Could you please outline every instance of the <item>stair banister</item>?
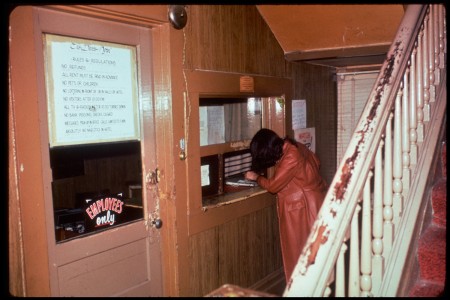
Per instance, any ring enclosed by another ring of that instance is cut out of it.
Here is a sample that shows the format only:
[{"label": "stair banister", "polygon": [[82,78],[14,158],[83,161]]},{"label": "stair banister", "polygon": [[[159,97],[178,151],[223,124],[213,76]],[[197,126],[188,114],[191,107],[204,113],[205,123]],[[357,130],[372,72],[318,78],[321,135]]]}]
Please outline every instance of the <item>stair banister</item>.
[{"label": "stair banister", "polygon": [[408,5],[400,26],[389,50],[387,56],[351,139],[328,191],[311,233],[285,290],[283,296],[323,296],[330,279],[334,276],[333,271],[355,209],[362,194],[363,189],[370,171],[373,166],[375,157],[399,88],[403,79],[414,44],[428,7],[423,5]]},{"label": "stair banister", "polygon": [[[404,277],[403,275],[410,245],[413,241],[413,235],[415,232],[419,218],[419,214],[421,214],[422,200],[426,192],[426,188],[432,184],[433,176],[417,175],[412,178],[408,199],[408,205],[406,205],[401,219],[398,225],[399,229],[398,235],[403,238],[397,239],[393,246],[392,251],[388,259],[389,263],[386,266],[385,275],[381,286],[377,294],[380,296],[393,297],[397,296],[398,291],[401,281]],[[430,170],[434,158],[438,153],[435,152],[440,149],[438,143],[441,133],[441,126],[430,126],[423,143],[423,147],[422,151],[430,155],[421,155],[418,160],[416,168],[419,170]],[[442,122],[446,123],[446,88],[440,88],[438,98],[444,101],[438,101],[431,119],[438,120],[443,120]],[[442,82],[446,83],[446,73],[442,73]]]}]

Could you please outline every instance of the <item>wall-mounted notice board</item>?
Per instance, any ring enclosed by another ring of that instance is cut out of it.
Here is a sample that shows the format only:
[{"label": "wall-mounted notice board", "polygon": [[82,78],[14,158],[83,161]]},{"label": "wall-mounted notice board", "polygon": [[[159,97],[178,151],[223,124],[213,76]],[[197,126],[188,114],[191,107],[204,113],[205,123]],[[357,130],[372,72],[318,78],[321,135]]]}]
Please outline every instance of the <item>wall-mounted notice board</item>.
[{"label": "wall-mounted notice board", "polygon": [[44,34],[45,52],[45,66],[50,147],[70,145],[135,140],[140,140],[136,47],[112,43],[48,34]]}]

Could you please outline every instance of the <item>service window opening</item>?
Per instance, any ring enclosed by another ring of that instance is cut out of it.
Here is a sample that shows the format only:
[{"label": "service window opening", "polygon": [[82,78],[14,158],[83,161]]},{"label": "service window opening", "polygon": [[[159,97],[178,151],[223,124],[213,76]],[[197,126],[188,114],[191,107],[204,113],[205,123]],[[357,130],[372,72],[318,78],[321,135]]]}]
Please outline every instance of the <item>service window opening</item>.
[{"label": "service window opening", "polygon": [[256,183],[245,180],[244,173],[251,169],[251,156],[248,146],[255,133],[262,128],[262,99],[255,97],[200,97],[199,102],[199,127],[201,153],[212,153],[212,155],[201,155],[201,175],[202,197],[202,206],[211,206],[243,197],[239,192],[251,193],[259,189]]}]

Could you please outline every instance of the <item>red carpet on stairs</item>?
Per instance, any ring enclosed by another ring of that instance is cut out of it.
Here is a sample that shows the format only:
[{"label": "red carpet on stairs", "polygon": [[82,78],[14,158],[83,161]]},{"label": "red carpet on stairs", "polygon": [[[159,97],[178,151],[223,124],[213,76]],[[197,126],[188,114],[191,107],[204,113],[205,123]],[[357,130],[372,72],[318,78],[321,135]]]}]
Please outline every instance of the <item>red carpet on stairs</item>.
[{"label": "red carpet on stairs", "polygon": [[415,285],[409,295],[413,297],[437,297],[444,296],[446,286],[446,210],[447,190],[446,186],[447,182],[446,173],[446,142],[442,143],[442,156],[437,168],[439,173],[431,192],[431,200],[433,215],[431,223],[423,232],[420,239],[418,249],[419,277]]}]

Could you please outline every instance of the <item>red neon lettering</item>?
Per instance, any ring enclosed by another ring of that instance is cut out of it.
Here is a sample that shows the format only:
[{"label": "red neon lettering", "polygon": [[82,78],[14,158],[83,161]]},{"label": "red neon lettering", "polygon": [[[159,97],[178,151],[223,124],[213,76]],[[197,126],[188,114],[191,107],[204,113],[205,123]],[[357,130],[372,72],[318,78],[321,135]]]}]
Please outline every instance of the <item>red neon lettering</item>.
[{"label": "red neon lettering", "polygon": [[96,201],[96,205],[97,205],[99,211],[103,211],[104,210],[104,206],[103,199],[100,199]]},{"label": "red neon lettering", "polygon": [[90,207],[92,211],[94,216],[98,215],[99,212],[97,207],[96,204],[97,203],[94,203],[90,205]]},{"label": "red neon lettering", "polygon": [[112,210],[115,211],[116,209],[117,201],[118,200],[114,198],[112,199],[113,203],[112,206]]},{"label": "red neon lettering", "polygon": [[105,210],[110,210],[111,208],[111,199],[109,198],[105,198],[104,202],[104,206]]},{"label": "red neon lettering", "polygon": [[86,209],[86,213],[89,215],[90,219],[93,219],[94,218],[94,214],[93,216],[92,212],[89,207]]},{"label": "red neon lettering", "polygon": [[119,215],[122,211],[122,206],[124,203],[124,202],[119,200],[118,202],[118,206],[116,211]]}]

